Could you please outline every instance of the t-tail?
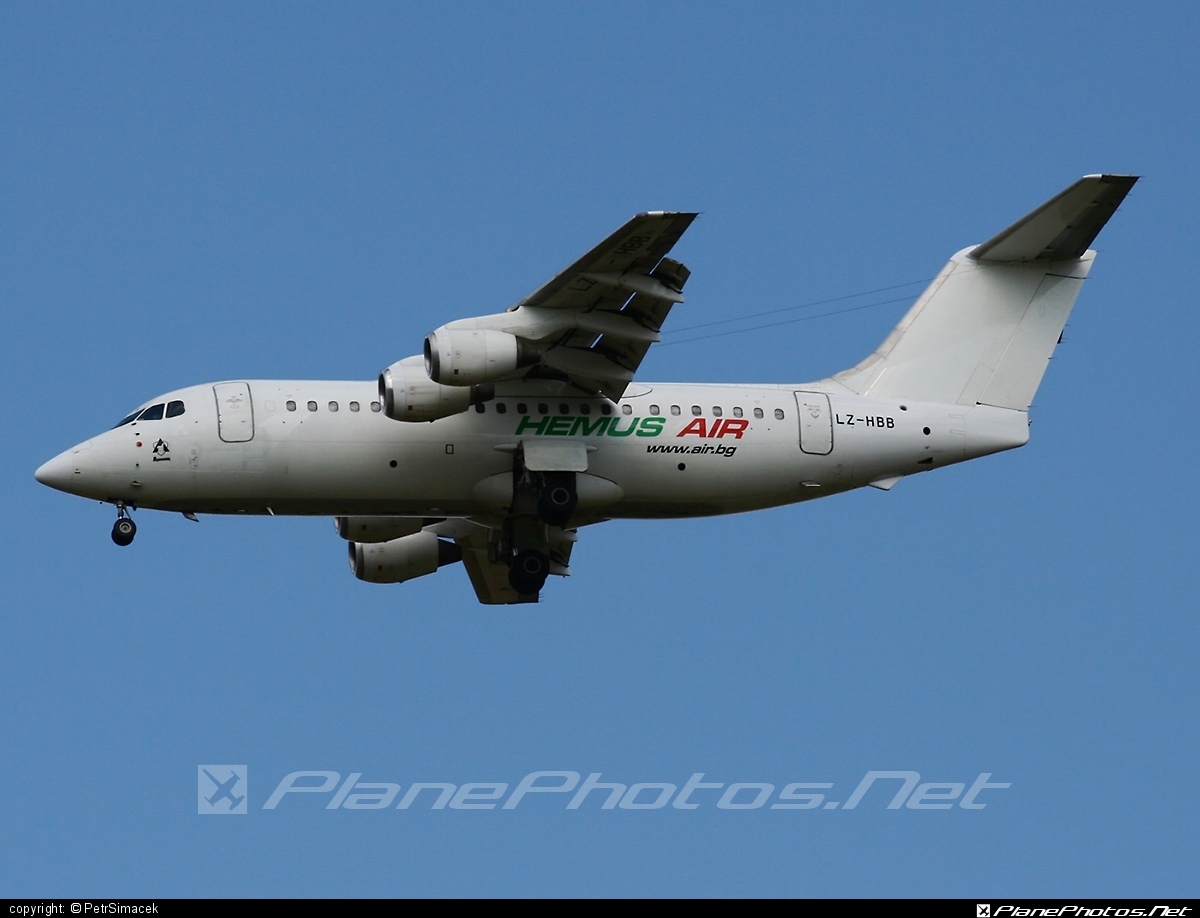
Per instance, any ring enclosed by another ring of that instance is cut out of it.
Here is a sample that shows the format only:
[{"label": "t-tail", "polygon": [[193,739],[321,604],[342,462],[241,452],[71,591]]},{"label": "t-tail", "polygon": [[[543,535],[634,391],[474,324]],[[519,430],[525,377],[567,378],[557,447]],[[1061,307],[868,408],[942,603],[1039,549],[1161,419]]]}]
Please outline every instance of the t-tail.
[{"label": "t-tail", "polygon": [[859,395],[965,405],[984,405],[1027,411],[1096,254],[1088,248],[1138,179],[1134,175],[1088,175],[989,240],[956,253],[878,349],[859,365],[835,375],[835,380]]}]

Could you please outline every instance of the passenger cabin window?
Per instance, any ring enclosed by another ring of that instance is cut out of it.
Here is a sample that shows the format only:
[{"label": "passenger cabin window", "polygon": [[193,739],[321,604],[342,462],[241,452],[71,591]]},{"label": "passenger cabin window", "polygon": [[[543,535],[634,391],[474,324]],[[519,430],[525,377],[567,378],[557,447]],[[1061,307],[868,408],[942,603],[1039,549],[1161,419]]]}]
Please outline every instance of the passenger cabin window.
[{"label": "passenger cabin window", "polygon": [[712,417],[722,417],[722,408],[718,406],[714,406],[712,409]]},{"label": "passenger cabin window", "polygon": [[698,417],[702,415],[702,408],[698,405],[694,405],[690,408],[693,415]]},{"label": "passenger cabin window", "polygon": [[528,413],[528,408],[527,404],[523,403],[518,403],[516,407],[517,413],[524,415]]},{"label": "passenger cabin window", "polygon": [[486,412],[486,406],[484,402],[479,402],[475,404],[475,412],[482,414]]},{"label": "passenger cabin window", "polygon": [[660,416],[660,407],[657,405],[651,405],[649,411],[652,416]]},{"label": "passenger cabin window", "polygon": [[548,414],[549,410],[548,406],[544,403],[539,403],[537,407],[539,413],[543,415]]},{"label": "passenger cabin window", "polygon": [[775,418],[780,420],[784,419],[785,415],[784,411],[778,408],[774,410]]},{"label": "passenger cabin window", "polygon": [[307,407],[310,412],[315,412],[319,409],[316,401],[311,400],[307,402]]},{"label": "passenger cabin window", "polygon": [[163,418],[165,405],[163,403],[159,403],[148,408],[142,412],[138,419],[140,421],[159,420]]},{"label": "passenger cabin window", "polygon": [[180,416],[185,413],[185,406],[183,401],[179,400],[174,400],[167,403],[166,414],[167,419]]},{"label": "passenger cabin window", "polygon": [[757,407],[753,409],[753,413],[754,417],[759,419],[763,418],[764,414],[761,408]]},{"label": "passenger cabin window", "polygon": [[628,404],[621,405],[621,413],[627,416],[632,414],[632,406]]},{"label": "passenger cabin window", "polygon": [[579,412],[584,415],[589,415],[591,411],[591,407],[590,404],[584,403],[580,405]]},{"label": "passenger cabin window", "polygon": [[676,416],[680,416],[681,412],[680,406],[676,405],[670,405],[670,411],[671,415]]},{"label": "passenger cabin window", "polygon": [[498,403],[495,405],[495,409],[498,414],[503,414],[507,412],[507,407],[505,403]]},{"label": "passenger cabin window", "polygon": [[612,405],[606,403],[601,406],[601,411],[602,415],[608,416],[612,414]]},{"label": "passenger cabin window", "polygon": [[360,403],[356,401],[350,401],[348,407],[351,412],[359,412],[360,408]]},{"label": "passenger cabin window", "polygon": [[339,406],[338,402],[334,401],[330,401],[328,404],[328,409],[332,412],[336,412],[339,410]]},{"label": "passenger cabin window", "polygon": [[381,403],[377,401],[371,401],[371,411],[377,413],[381,411]]},{"label": "passenger cabin window", "polygon": [[570,406],[564,402],[559,405],[559,414],[566,415],[570,414]]},{"label": "passenger cabin window", "polygon": [[296,411],[297,407],[297,403],[293,400],[288,400],[286,403],[287,410],[292,412]]},{"label": "passenger cabin window", "polygon": [[733,416],[740,419],[743,415],[743,409],[739,406],[735,406],[732,410]]}]

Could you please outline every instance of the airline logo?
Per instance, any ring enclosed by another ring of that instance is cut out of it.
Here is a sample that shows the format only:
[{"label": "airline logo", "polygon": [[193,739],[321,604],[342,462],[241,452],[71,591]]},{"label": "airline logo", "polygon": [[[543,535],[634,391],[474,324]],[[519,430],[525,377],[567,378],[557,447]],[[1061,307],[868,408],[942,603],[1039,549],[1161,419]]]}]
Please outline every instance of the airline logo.
[{"label": "airline logo", "polygon": [[[662,417],[649,417],[605,416],[599,417],[564,415],[546,415],[537,420],[527,414],[521,418],[515,431],[515,435],[564,436],[659,437],[664,431],[667,419]],[[706,439],[741,438],[750,425],[749,420],[737,418],[706,418],[693,418],[675,437],[695,436]]]},{"label": "airline logo", "polygon": [[706,426],[706,418],[695,418],[676,436],[681,437],[693,435],[709,439],[718,439],[731,436],[739,440],[750,424],[749,420],[734,418],[725,419],[719,418],[713,419]]},{"label": "airline logo", "polygon": [[[546,415],[536,422],[528,414],[519,421],[515,435],[530,434],[541,436],[599,436],[626,437],[635,434],[640,437],[657,437],[662,433],[666,422],[666,418],[656,417],[641,418],[637,417],[609,416],[596,417],[564,415]],[[626,421],[630,422],[626,428],[621,427]]]}]

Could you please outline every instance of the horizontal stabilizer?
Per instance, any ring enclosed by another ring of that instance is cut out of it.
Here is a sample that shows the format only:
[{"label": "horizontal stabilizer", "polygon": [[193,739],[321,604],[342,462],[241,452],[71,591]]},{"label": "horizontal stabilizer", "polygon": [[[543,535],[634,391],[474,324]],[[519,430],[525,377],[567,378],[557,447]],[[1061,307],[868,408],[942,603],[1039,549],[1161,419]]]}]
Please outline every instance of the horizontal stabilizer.
[{"label": "horizontal stabilizer", "polygon": [[1075,259],[1083,255],[1138,179],[1135,175],[1090,175],[1084,177],[1050,200],[970,252],[970,257],[978,261],[999,262]]}]

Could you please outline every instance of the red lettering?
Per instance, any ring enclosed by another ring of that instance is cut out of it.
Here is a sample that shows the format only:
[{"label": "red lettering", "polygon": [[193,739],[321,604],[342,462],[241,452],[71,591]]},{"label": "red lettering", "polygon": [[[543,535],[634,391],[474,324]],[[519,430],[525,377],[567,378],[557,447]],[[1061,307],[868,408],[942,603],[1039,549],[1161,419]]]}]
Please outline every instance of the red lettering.
[{"label": "red lettering", "polygon": [[710,438],[717,438],[723,434],[718,432],[721,430],[723,421],[720,419],[714,419],[710,426],[708,436]]},{"label": "red lettering", "polygon": [[718,436],[722,438],[728,434],[733,434],[736,439],[741,439],[743,433],[749,426],[749,421],[745,419],[726,419],[723,427]]},{"label": "red lettering", "polygon": [[704,418],[695,418],[676,436],[681,437],[691,434],[697,435],[701,437],[706,437],[706,424]]}]

